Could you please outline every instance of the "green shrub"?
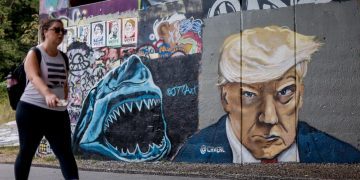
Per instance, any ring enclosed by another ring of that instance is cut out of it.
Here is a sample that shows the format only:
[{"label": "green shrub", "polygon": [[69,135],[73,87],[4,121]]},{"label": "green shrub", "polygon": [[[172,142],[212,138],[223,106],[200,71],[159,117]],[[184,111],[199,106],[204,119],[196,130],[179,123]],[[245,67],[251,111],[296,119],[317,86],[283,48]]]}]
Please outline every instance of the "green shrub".
[{"label": "green shrub", "polygon": [[0,82],[0,124],[7,123],[7,122],[15,120],[15,111],[11,109],[11,107],[8,98],[6,87],[6,81],[2,81],[4,82]]}]

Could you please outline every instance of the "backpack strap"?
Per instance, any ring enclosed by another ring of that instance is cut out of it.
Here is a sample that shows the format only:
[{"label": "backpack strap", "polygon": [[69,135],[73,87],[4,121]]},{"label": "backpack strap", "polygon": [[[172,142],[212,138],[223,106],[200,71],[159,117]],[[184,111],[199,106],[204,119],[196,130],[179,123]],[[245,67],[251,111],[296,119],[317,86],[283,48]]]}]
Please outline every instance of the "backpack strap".
[{"label": "backpack strap", "polygon": [[30,49],[31,50],[35,51],[39,65],[41,64],[41,59],[42,61],[41,55],[41,51],[35,46]]},{"label": "backpack strap", "polygon": [[[34,50],[36,54],[38,60],[39,66],[40,64],[42,59],[41,54],[41,53],[40,49],[35,46],[30,49],[33,50]],[[66,54],[63,52],[59,50],[60,53],[63,57],[65,61],[66,67],[67,72],[69,69],[69,60]]]},{"label": "backpack strap", "polygon": [[69,60],[66,54],[63,52],[59,50],[59,51],[63,57],[65,61],[66,66],[66,70],[69,71]]}]

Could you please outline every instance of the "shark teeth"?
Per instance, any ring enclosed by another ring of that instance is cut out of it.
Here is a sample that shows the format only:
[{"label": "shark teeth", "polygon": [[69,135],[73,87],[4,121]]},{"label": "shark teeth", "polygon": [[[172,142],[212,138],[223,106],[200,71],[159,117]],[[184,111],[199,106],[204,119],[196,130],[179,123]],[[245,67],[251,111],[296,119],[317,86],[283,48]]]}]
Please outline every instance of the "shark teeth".
[{"label": "shark teeth", "polygon": [[161,103],[161,99],[141,99],[143,100],[136,101],[126,102],[115,108],[109,113],[105,122],[105,129],[108,129],[110,125],[120,119],[122,113],[123,114],[130,113],[132,112],[134,108],[136,108],[140,111],[145,110],[145,109],[149,110],[158,105]]},{"label": "shark teeth", "polygon": [[[126,157],[132,156],[137,157],[148,156],[146,155],[153,154],[159,154],[159,152],[163,152],[167,147],[168,149],[169,144],[168,139],[164,136],[160,144],[158,145],[154,143],[150,144],[149,145],[148,149],[146,152],[142,152],[138,144],[136,144],[135,149],[131,152],[130,153],[129,149],[125,149],[127,150],[122,149],[119,151],[118,152],[119,154],[119,156]],[[116,150],[118,150],[118,149],[118,147],[115,147]]]},{"label": "shark teeth", "polygon": [[139,110],[141,110],[142,105],[142,101],[138,102],[135,102],[136,106],[138,109]]}]

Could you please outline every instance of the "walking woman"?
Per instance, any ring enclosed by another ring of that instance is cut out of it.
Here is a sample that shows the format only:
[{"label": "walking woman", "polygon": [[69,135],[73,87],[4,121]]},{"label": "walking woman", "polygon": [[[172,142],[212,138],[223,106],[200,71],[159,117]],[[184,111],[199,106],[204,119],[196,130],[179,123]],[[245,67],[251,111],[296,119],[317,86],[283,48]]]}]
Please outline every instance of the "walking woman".
[{"label": "walking woman", "polygon": [[15,176],[17,180],[26,180],[28,177],[33,157],[40,143],[41,139],[45,136],[58,159],[60,164],[62,173],[65,179],[79,179],[77,165],[71,149],[71,134],[69,117],[66,105],[59,105],[60,99],[67,99],[67,72],[65,60],[57,47],[63,40],[66,31],[61,20],[55,19],[45,21],[40,27],[42,43],[36,47],[41,51],[41,60],[40,65],[34,50],[30,50],[26,57],[25,64],[25,70],[29,82],[20,100],[16,109],[16,120],[19,133],[20,149],[15,164]]}]

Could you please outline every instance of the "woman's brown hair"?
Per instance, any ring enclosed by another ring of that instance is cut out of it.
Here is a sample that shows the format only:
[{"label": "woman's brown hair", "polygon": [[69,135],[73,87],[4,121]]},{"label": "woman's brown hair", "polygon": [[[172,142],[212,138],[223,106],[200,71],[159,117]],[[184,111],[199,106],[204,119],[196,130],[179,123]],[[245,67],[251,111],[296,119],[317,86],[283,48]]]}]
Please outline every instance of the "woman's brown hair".
[{"label": "woman's brown hair", "polygon": [[40,27],[41,37],[41,41],[44,41],[45,39],[44,31],[49,29],[55,22],[61,23],[63,26],[63,22],[59,19],[48,19],[44,21],[43,21]]}]

